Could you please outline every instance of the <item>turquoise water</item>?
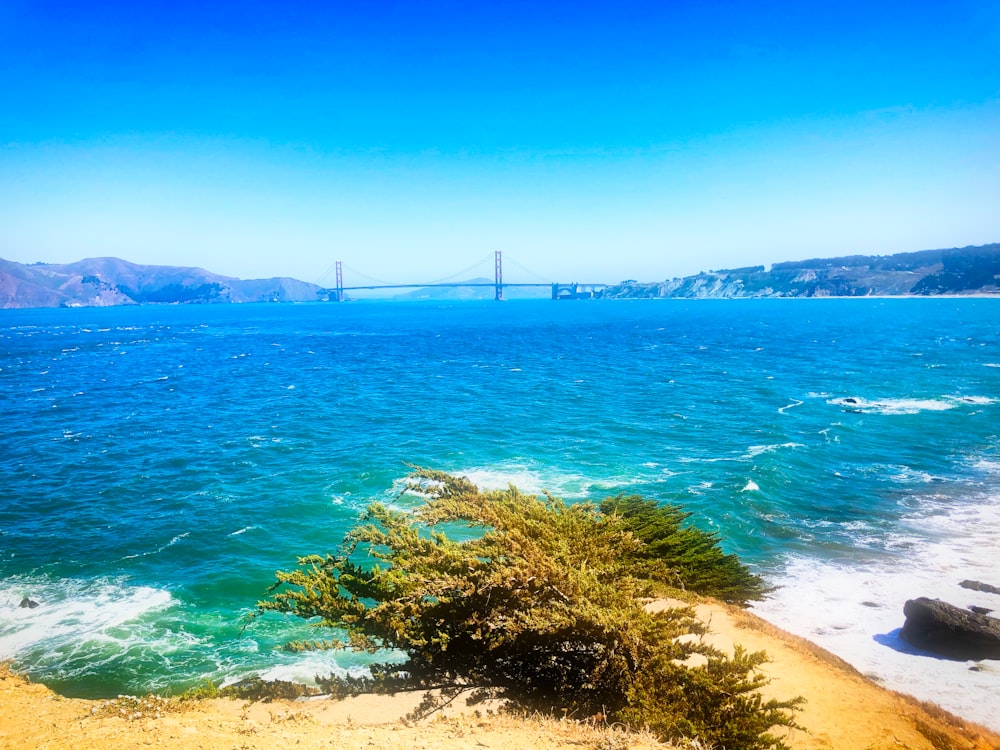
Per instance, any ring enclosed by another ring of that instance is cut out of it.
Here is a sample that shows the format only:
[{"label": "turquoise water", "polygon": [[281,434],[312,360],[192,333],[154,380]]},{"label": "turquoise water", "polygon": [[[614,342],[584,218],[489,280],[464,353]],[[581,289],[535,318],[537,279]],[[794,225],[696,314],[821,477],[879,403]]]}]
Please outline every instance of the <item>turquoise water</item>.
[{"label": "turquoise water", "polygon": [[[484,486],[516,485],[581,501],[629,491],[684,504],[702,527],[720,530],[726,544],[782,589],[760,609],[780,624],[833,647],[845,632],[857,637],[842,650],[876,676],[900,658],[932,673],[931,690],[942,690],[937,661],[906,652],[891,631],[902,623],[902,601],[946,585],[944,599],[990,606],[990,596],[956,588],[964,577],[999,583],[1000,492],[1000,300],[995,299],[386,303],[273,306],[256,305],[0,311],[0,657],[66,694],[92,696],[184,687],[256,673],[295,679],[364,665],[350,654],[291,656],[273,651],[274,645],[302,633],[301,623],[274,617],[241,632],[242,620],[281,568],[291,568],[297,555],[331,550],[366,502],[395,499],[408,462],[468,475]],[[831,626],[823,607],[833,601],[846,626]],[[982,704],[974,686],[955,693]],[[33,610],[16,606],[25,595],[41,604]]]}]

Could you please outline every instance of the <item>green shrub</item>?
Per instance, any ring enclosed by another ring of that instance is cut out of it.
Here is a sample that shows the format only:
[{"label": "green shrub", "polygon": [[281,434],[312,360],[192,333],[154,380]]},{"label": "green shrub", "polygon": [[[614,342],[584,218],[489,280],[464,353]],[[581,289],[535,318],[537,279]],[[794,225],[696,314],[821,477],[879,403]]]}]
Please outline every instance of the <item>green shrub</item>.
[{"label": "green shrub", "polygon": [[673,505],[660,505],[655,501],[636,495],[620,495],[606,500],[599,505],[602,513],[620,515],[629,530],[645,544],[633,556],[636,564],[667,566],[669,574],[661,570],[656,574],[662,579],[666,574],[679,587],[726,601],[744,605],[750,601],[762,599],[768,590],[763,580],[749,571],[735,555],[727,555],[720,549],[718,535],[682,524],[692,515]]},{"label": "green shrub", "polygon": [[[728,750],[784,747],[767,732],[774,725],[792,726],[793,701],[763,703],[757,692],[763,681],[754,671],[765,655],[739,653],[731,660],[697,638],[705,629],[687,606],[649,614],[639,602],[678,575],[674,566],[649,560],[648,544],[633,531],[626,512],[603,513],[591,504],[567,504],[549,495],[525,495],[514,488],[482,493],[466,479],[418,468],[411,478],[411,488],[428,496],[425,503],[410,513],[371,504],[335,555],[301,557],[297,570],[277,573],[277,582],[257,611],[291,613],[345,633],[349,647],[374,653],[387,648],[402,651],[405,661],[378,664],[359,686],[386,691],[415,688],[442,691],[440,700],[450,700],[457,692],[472,691],[472,699],[498,698],[515,707],[587,717],[599,714],[638,727],[650,727],[665,738],[695,735],[726,740]],[[696,653],[708,658],[705,667],[689,667],[680,663]],[[463,526],[474,530],[458,542],[443,532]]]}]

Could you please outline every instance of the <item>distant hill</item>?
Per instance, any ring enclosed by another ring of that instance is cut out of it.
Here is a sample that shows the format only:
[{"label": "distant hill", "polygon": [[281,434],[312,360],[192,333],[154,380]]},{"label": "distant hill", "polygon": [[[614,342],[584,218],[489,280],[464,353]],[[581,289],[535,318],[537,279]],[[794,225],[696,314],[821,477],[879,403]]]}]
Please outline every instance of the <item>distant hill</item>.
[{"label": "distant hill", "polygon": [[145,265],[134,264],[117,258],[92,258],[69,264],[21,264],[0,259],[0,308],[67,307],[85,307],[158,303],[165,304],[316,301],[321,287],[289,278],[243,280],[214,274],[199,268]]},{"label": "distant hill", "polygon": [[[495,298],[495,290],[494,279],[479,277],[462,282],[471,286],[457,286],[451,287],[431,286],[421,287],[406,293],[395,295],[392,299],[401,300],[491,300]],[[505,299],[548,299],[552,295],[550,286],[540,287],[525,287],[511,286],[504,288],[503,293]]]},{"label": "distant hill", "polygon": [[[1000,294],[1000,243],[980,246],[924,251],[883,256],[849,256],[774,264],[769,271],[762,266],[702,272],[696,275],[659,282],[628,281],[606,287],[603,298],[733,298],[758,297],[903,296]],[[0,308],[78,307],[118,305],[317,301],[322,290],[319,286],[285,277],[249,281],[218,275],[199,268],[145,265],[107,257],[87,259],[69,264],[21,264],[0,259]],[[493,299],[492,279],[469,279],[468,283],[488,286],[425,287],[394,297],[398,299]],[[548,297],[551,290],[511,287],[504,290],[505,297]]]},{"label": "distant hill", "polygon": [[851,256],[781,263],[774,264],[769,271],[762,266],[703,272],[698,275],[651,283],[630,281],[606,287],[604,298],[735,298],[758,297],[904,296],[1000,294],[1000,244],[983,245],[880,256]]}]

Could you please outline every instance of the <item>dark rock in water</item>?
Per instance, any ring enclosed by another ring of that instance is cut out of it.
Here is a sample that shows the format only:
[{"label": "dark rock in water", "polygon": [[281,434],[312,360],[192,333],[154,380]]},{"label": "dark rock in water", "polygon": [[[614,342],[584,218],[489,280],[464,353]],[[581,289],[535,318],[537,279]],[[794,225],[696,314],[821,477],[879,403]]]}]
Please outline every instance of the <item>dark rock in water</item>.
[{"label": "dark rock in water", "polygon": [[1000,659],[1000,619],[968,611],[939,600],[922,597],[914,600],[908,600],[903,607],[906,620],[901,632],[901,637],[910,644],[924,650],[951,658],[963,660]]},{"label": "dark rock in water", "polygon": [[992,586],[992,585],[973,580],[963,580],[959,585],[964,588],[987,593],[1000,594],[1000,587]]},{"label": "dark rock in water", "polygon": [[25,596],[21,601],[19,605],[20,608],[26,608],[33,609],[38,607],[39,603]]},{"label": "dark rock in water", "polygon": [[971,605],[967,608],[971,611],[978,614],[987,615],[995,610],[975,605]]}]

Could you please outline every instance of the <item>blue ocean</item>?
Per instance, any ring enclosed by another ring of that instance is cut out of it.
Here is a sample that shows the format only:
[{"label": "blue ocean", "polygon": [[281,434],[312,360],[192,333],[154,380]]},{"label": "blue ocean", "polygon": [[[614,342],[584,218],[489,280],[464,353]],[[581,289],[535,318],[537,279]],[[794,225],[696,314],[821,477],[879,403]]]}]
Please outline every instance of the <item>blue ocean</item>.
[{"label": "blue ocean", "polygon": [[964,578],[1000,585],[1000,299],[930,299],[362,302],[295,305],[164,306],[0,311],[0,659],[68,696],[104,697],[121,693],[168,692],[255,675],[307,681],[317,674],[364,670],[365,658],[349,653],[291,655],[275,649],[287,639],[319,635],[298,620],[270,616],[243,627],[279,569],[291,569],[299,555],[333,550],[366,503],[397,502],[409,463],[466,475],[483,487],[516,486],[581,502],[631,492],[682,505],[777,588],[756,610],[778,625],[816,641],[883,683],[1000,730],[1000,664],[950,662],[914,652],[898,639],[904,600],[924,595],[1000,610],[1000,596],[961,588]]}]

